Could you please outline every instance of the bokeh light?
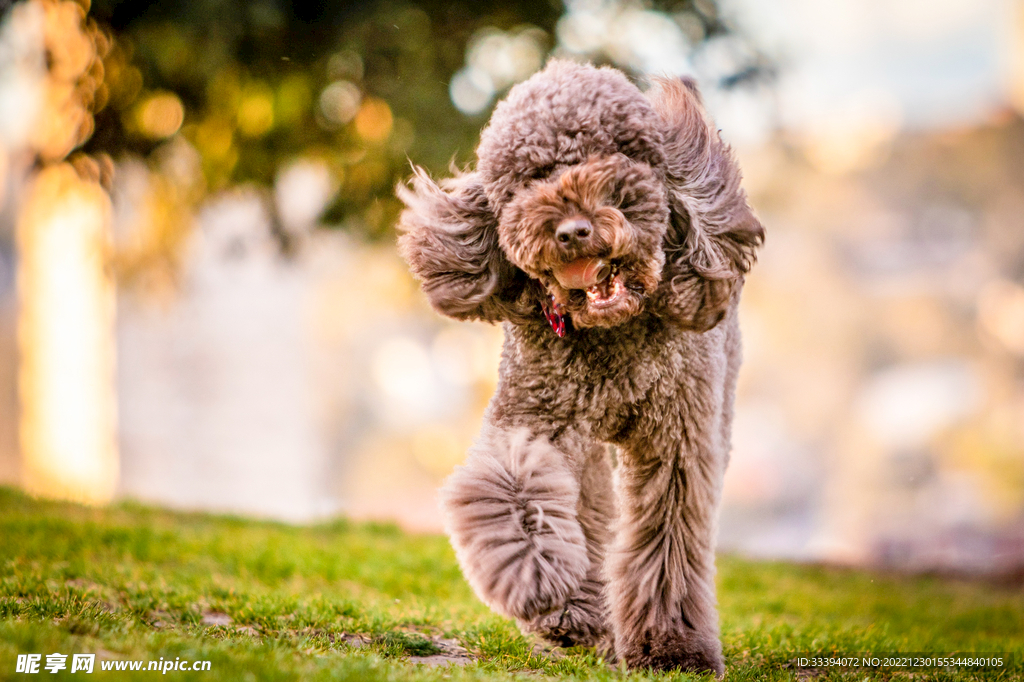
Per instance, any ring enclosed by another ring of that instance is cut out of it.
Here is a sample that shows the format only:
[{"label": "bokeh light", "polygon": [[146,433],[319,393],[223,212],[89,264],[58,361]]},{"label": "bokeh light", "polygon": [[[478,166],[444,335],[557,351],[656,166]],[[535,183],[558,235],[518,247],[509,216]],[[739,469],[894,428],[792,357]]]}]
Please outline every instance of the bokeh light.
[{"label": "bokeh light", "polygon": [[313,229],[318,218],[337,190],[338,183],[325,162],[312,159],[305,159],[293,162],[279,171],[275,183],[274,192],[278,213],[285,229],[293,233]]},{"label": "bokeh light", "polygon": [[362,94],[357,86],[348,81],[340,80],[328,85],[321,93],[319,103],[321,112],[326,119],[332,123],[341,125],[350,122],[359,110]]},{"label": "bokeh light", "polygon": [[1008,350],[1024,357],[1024,287],[1017,283],[1005,280],[996,280],[986,285],[980,293],[978,304],[979,314],[978,318],[982,330],[1000,343]]},{"label": "bokeh light", "polygon": [[542,66],[548,40],[547,33],[535,26],[525,25],[506,31],[490,26],[478,30],[472,37],[467,47],[465,65],[451,79],[449,89],[451,100],[458,110],[469,115],[479,114],[493,102],[495,96],[513,84],[527,78]]},{"label": "bokeh light", "polygon": [[141,131],[149,137],[157,139],[167,138],[176,133],[180,128],[184,120],[184,108],[178,96],[173,93],[164,92],[154,94],[144,99],[138,106],[137,123]]},{"label": "bokeh light", "polygon": [[18,333],[21,356],[19,383],[21,406],[20,436],[24,461],[25,488],[36,494],[93,503],[110,501],[116,490],[118,467],[115,430],[114,347],[114,288],[109,269],[110,202],[100,185],[80,180],[72,166],[62,163],[42,171],[34,178],[18,223],[19,268],[18,281],[20,312]]},{"label": "bokeh light", "polygon": [[393,124],[393,116],[390,108],[384,100],[372,97],[364,99],[357,112],[354,119],[355,128],[360,137],[368,142],[375,143],[383,142],[390,134]]},{"label": "bokeh light", "polygon": [[692,72],[690,60],[691,44],[679,23],[670,16],[627,3],[572,1],[567,3],[567,13],[559,20],[557,33],[561,47],[571,54],[594,57],[605,54],[617,63],[642,72],[661,75],[684,75]]},{"label": "bokeh light", "polygon": [[267,133],[274,126],[274,93],[267,84],[258,81],[248,84],[242,91],[237,114],[239,130],[248,137],[258,137]]},{"label": "bokeh light", "polygon": [[470,66],[460,70],[452,77],[449,88],[451,100],[458,110],[467,115],[475,115],[484,111],[491,103],[496,93],[496,89],[489,75],[481,69]]},{"label": "bokeh light", "polygon": [[373,376],[380,389],[390,398],[417,406],[430,401],[433,377],[430,359],[426,349],[415,340],[405,337],[395,337],[384,340],[373,356],[372,365]]}]

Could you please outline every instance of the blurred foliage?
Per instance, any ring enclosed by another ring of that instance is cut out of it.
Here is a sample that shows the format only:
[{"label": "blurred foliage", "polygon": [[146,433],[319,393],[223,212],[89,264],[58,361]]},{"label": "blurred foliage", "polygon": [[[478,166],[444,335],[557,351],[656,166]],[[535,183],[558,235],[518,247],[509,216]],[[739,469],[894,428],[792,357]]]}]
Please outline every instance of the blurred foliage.
[{"label": "blurred foliage", "polygon": [[[556,25],[566,8],[554,0],[512,0],[494,6],[465,1],[419,0],[415,2],[298,3],[287,0],[168,0],[146,4],[124,0],[96,0],[89,13],[116,38],[105,59],[107,106],[96,113],[95,132],[84,151],[118,158],[126,151],[146,156],[179,131],[200,153],[207,192],[242,182],[270,185],[280,165],[301,156],[326,162],[340,188],[323,221],[374,236],[387,235],[398,209],[392,188],[408,173],[410,159],[435,171],[469,160],[489,108],[476,116],[465,116],[454,107],[448,92],[452,75],[464,65],[466,49],[474,35],[489,27],[507,31],[536,26],[547,37],[546,51],[554,47]],[[711,0],[654,3],[653,8],[701,22],[701,41],[728,31]]]}]

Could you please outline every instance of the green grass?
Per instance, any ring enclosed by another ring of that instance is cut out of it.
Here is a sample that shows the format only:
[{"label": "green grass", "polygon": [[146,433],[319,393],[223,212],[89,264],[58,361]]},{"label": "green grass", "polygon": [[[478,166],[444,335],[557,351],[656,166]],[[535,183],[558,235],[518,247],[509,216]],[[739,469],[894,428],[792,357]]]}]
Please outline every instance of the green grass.
[{"label": "green grass", "polygon": [[[338,522],[302,527],[216,516],[175,513],[128,503],[103,510],[36,500],[0,487],[0,680],[37,678],[14,673],[17,654],[45,653],[98,653],[95,676],[102,679],[154,679],[155,672],[100,672],[99,660],[210,660],[211,672],[171,672],[160,679],[289,680],[513,680],[560,677],[583,680],[691,679],[685,674],[627,673],[609,666],[588,649],[546,652],[477,601],[463,580],[444,537],[407,535],[391,525]],[[756,562],[725,556],[719,560],[719,590],[728,680],[886,678],[886,674],[798,669],[792,663],[800,652],[1008,652],[1024,658],[1024,589],[973,582],[886,575],[827,567]],[[889,674],[889,679],[1024,679],[1019,673],[919,671],[913,674]],[[451,650],[452,641],[465,649],[472,660],[461,668],[417,666],[416,659]],[[42,679],[93,679],[67,670],[55,675],[42,671]]]}]

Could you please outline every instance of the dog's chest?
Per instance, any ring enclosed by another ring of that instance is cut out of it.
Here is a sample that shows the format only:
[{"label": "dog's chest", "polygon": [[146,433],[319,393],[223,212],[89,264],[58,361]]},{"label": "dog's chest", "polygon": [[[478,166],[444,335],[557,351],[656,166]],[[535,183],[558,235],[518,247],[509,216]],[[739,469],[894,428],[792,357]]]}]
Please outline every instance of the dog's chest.
[{"label": "dog's chest", "polygon": [[676,344],[670,332],[658,325],[629,330],[620,327],[615,330],[573,330],[567,338],[559,339],[552,334],[531,334],[515,329],[507,329],[506,344],[502,368],[502,404],[513,412],[526,412],[558,422],[586,424],[596,438],[613,442],[621,439],[651,403],[659,400],[666,387],[667,369]]}]

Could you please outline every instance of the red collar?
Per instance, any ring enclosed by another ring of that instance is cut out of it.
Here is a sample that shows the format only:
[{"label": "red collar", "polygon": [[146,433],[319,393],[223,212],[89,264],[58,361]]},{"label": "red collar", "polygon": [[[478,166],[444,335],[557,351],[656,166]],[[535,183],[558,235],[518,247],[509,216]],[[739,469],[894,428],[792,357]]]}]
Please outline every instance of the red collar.
[{"label": "red collar", "polygon": [[555,301],[553,296],[549,295],[548,299],[542,303],[542,310],[545,317],[551,327],[560,338],[565,337],[567,330],[566,317],[563,306]]}]

